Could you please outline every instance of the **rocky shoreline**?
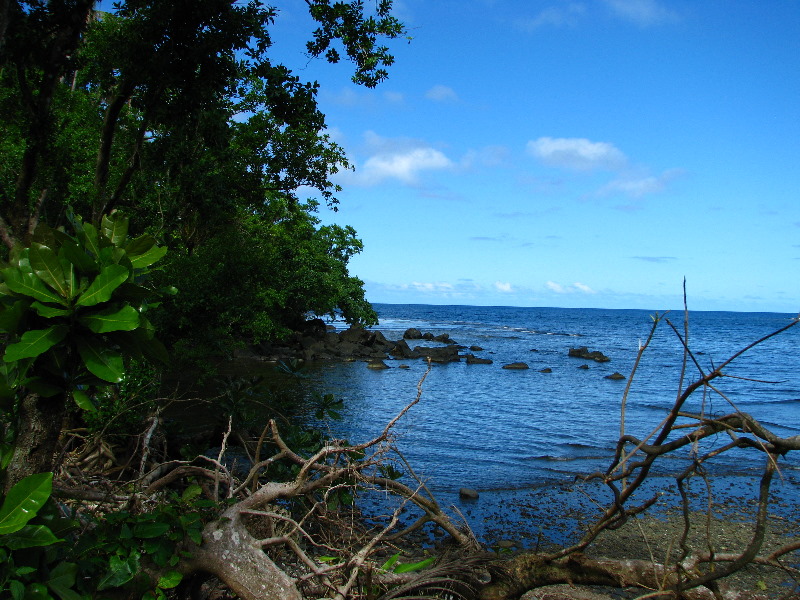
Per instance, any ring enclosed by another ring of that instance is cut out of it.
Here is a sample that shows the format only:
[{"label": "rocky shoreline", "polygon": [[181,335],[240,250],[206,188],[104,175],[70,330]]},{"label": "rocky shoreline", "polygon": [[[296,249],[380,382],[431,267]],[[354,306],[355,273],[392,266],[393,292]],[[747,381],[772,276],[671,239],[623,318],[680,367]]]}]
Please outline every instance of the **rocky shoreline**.
[{"label": "rocky shoreline", "polygon": [[[270,362],[291,360],[316,361],[365,361],[368,367],[374,369],[390,369],[385,360],[424,360],[439,364],[464,361],[469,365],[490,365],[494,363],[493,359],[475,353],[484,352],[484,348],[476,345],[462,345],[452,339],[448,333],[435,334],[414,328],[407,329],[399,340],[389,340],[380,330],[370,330],[360,326],[352,326],[345,330],[338,331],[320,319],[312,319],[306,323],[305,327],[279,344],[264,344],[238,354],[238,358],[247,358]],[[567,350],[569,357],[600,363],[608,363],[611,359],[598,350],[590,350],[584,346]],[[523,360],[501,365],[504,370],[526,370],[531,367]],[[621,373],[615,372],[605,377],[617,380],[625,378]],[[543,368],[539,372],[550,373],[553,369]],[[588,369],[588,364],[584,363],[577,368]]]}]

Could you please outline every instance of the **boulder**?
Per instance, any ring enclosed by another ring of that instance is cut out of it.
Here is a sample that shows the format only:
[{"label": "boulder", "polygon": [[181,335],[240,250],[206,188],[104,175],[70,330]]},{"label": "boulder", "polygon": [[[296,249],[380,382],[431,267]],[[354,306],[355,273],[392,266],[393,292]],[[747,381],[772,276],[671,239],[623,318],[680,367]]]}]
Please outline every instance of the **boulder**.
[{"label": "boulder", "polygon": [[413,351],[424,357],[428,358],[433,362],[441,363],[452,362],[456,362],[460,361],[460,357],[458,353],[458,349],[454,346],[436,347],[416,346]]},{"label": "boulder", "polygon": [[422,339],[422,334],[419,329],[415,328],[408,328],[403,335],[403,339],[409,339],[413,340]]},{"label": "boulder", "polygon": [[450,338],[450,337],[448,333],[444,333],[433,337],[433,341],[444,343],[447,344],[451,344],[455,342]]},{"label": "boulder", "polygon": [[492,364],[493,362],[492,360],[475,356],[472,354],[465,355],[467,365],[474,364]]},{"label": "boulder", "polygon": [[479,494],[476,490],[468,488],[459,488],[459,498],[467,500],[476,500],[479,498]]},{"label": "boulder", "polygon": [[538,372],[543,373],[552,373],[552,368],[547,367],[542,369]]},{"label": "boulder", "polygon": [[588,360],[593,360],[597,362],[607,362],[611,359],[599,351],[589,351],[587,346],[576,348],[570,348],[567,354],[571,357],[576,357]]},{"label": "boulder", "polygon": [[419,358],[420,354],[414,350],[411,349],[405,339],[402,339],[396,342],[394,346],[389,352],[390,355],[396,358],[404,358],[408,359]]},{"label": "boulder", "polygon": [[428,332],[422,334],[421,339],[431,341],[434,339],[434,335],[432,333]]},{"label": "boulder", "polygon": [[390,368],[383,360],[379,359],[373,359],[368,362],[367,365],[368,368],[378,370],[388,369]]},{"label": "boulder", "polygon": [[623,380],[627,378],[619,372],[614,372],[613,374],[605,376],[606,379],[615,380]]},{"label": "boulder", "polygon": [[479,346],[475,345],[471,346],[469,348],[470,351],[475,352],[483,351],[483,348]]},{"label": "boulder", "polygon": [[520,362],[516,362],[508,364],[502,366],[503,369],[516,370],[522,370],[529,369],[528,363]]},{"label": "boulder", "polygon": [[588,364],[583,364],[579,366],[578,369],[587,370],[590,368]]}]

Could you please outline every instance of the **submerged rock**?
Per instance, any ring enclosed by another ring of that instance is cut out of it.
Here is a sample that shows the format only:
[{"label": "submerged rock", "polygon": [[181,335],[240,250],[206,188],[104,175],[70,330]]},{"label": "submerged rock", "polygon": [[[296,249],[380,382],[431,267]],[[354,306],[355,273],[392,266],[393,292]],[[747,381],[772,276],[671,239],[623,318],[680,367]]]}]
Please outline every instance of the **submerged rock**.
[{"label": "submerged rock", "polygon": [[378,370],[387,369],[391,368],[382,360],[378,359],[373,359],[368,362],[367,365],[368,368]]},{"label": "submerged rock", "polygon": [[615,380],[622,380],[626,379],[625,376],[618,372],[614,372],[613,374],[605,376],[606,379]]},{"label": "submerged rock", "polygon": [[570,348],[567,354],[571,357],[581,358],[587,360],[593,360],[597,362],[607,362],[611,359],[599,351],[589,351],[587,346],[576,348]]},{"label": "submerged rock", "polygon": [[468,488],[459,488],[459,496],[461,499],[472,500],[477,500],[479,497],[479,493],[475,490]]},{"label": "submerged rock", "polygon": [[516,362],[504,365],[503,365],[502,369],[517,370],[522,370],[529,369],[529,364],[522,362]]},{"label": "submerged rock", "polygon": [[472,353],[465,355],[467,365],[468,364],[491,364],[494,362],[490,359],[488,359],[474,356]]}]

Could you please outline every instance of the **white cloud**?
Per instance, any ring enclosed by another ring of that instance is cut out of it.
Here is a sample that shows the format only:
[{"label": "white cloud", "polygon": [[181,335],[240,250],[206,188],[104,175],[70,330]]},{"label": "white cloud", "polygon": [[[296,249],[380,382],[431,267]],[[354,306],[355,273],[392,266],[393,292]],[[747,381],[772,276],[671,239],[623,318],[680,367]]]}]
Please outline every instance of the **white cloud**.
[{"label": "white cloud", "polygon": [[518,26],[522,29],[527,31],[531,31],[543,26],[574,26],[582,15],[586,12],[586,8],[585,4],[577,2],[571,2],[565,5],[551,6],[542,10],[534,17],[517,21]]},{"label": "white cloud", "polygon": [[593,294],[597,293],[593,289],[583,283],[577,282],[573,283],[570,287],[568,284],[567,286],[551,281],[546,281],[545,286],[550,290],[559,294],[569,294],[576,293]]},{"label": "white cloud", "polygon": [[617,16],[643,27],[658,24],[675,21],[677,17],[676,13],[666,8],[657,0],[605,0],[606,3]]},{"label": "white cloud", "polygon": [[447,292],[445,293],[453,292],[455,289],[452,284],[444,282],[430,282],[424,283],[415,281],[408,286],[417,291],[429,293],[438,293]]},{"label": "white cloud", "polygon": [[611,170],[617,170],[622,168],[628,163],[625,155],[611,143],[603,142],[593,142],[585,138],[561,138],[541,137],[536,140],[528,141],[527,148],[529,153],[547,165],[581,171],[588,171],[600,169]]},{"label": "white cloud", "polygon": [[431,100],[439,102],[454,102],[459,100],[458,96],[454,90],[447,86],[439,84],[432,87],[426,92],[425,97]]},{"label": "white cloud", "polygon": [[417,182],[419,172],[426,170],[438,170],[451,167],[452,163],[441,151],[431,148],[418,148],[404,152],[386,153],[373,156],[366,160],[361,170],[361,175],[365,183],[372,184],[393,178],[407,184],[413,184]]},{"label": "white cloud", "polygon": [[424,141],[408,138],[385,138],[369,130],[364,134],[366,154],[370,156],[362,162],[357,161],[355,174],[343,173],[342,178],[345,182],[360,185],[376,185],[391,178],[410,185],[418,184],[419,176],[423,171],[432,171],[453,168],[454,164],[443,152],[432,147]]},{"label": "white cloud", "polygon": [[551,281],[547,281],[545,285],[550,290],[560,294],[565,292],[565,290],[563,286],[555,282]]},{"label": "white cloud", "polygon": [[626,173],[602,187],[598,192],[599,195],[611,195],[617,193],[621,193],[633,198],[640,198],[646,195],[659,193],[665,190],[668,184],[683,172],[678,169],[669,169],[657,176],[638,173]]},{"label": "white cloud", "polygon": [[512,285],[508,282],[503,282],[497,281],[493,284],[496,290],[504,293],[509,293],[513,292]]}]

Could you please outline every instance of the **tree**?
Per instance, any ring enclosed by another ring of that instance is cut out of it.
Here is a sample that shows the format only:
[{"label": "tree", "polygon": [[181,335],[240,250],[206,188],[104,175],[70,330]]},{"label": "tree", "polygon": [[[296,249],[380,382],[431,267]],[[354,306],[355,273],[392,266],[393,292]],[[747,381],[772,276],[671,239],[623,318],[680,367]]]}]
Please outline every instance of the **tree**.
[{"label": "tree", "polygon": [[[4,116],[0,146],[0,235],[7,248],[28,243],[40,220],[55,228],[64,224],[67,207],[98,225],[102,215],[119,208],[137,216],[131,226],[138,232],[148,231],[173,249],[172,257],[207,255],[215,237],[236,229],[273,228],[277,209],[289,202],[294,221],[304,219],[315,228],[316,201],[299,204],[294,193],[301,185],[317,190],[325,204],[335,209],[337,187],[330,178],[339,168],[349,168],[344,152],[325,133],[325,118],[316,106],[316,84],[302,82],[284,66],[271,61],[269,28],[279,12],[254,0],[245,4],[224,0],[165,2],[122,1],[112,13],[94,13],[91,1],[76,2],[10,2],[4,11],[6,26],[0,58],[0,110]],[[309,0],[308,10],[318,26],[307,46],[309,55],[337,63],[343,55],[355,63],[354,81],[372,88],[385,78],[393,57],[377,40],[401,36],[403,25],[391,15],[391,0],[379,1],[370,15],[360,1]],[[344,286],[339,296],[307,289],[307,302],[288,302],[279,309],[287,317],[274,325],[274,331],[283,331],[301,316],[293,311],[311,308],[328,313],[344,307],[346,316],[367,322],[374,317],[358,286]],[[283,252],[303,243],[305,228],[294,228],[300,239],[282,236]],[[279,292],[279,284],[266,279],[261,286]],[[343,274],[350,255],[339,255]]]},{"label": "tree", "polygon": [[[269,28],[279,12],[257,0],[241,3],[230,0],[130,1],[117,4],[113,14],[95,12],[91,0],[19,0],[0,3],[0,220],[0,234],[9,266],[3,272],[2,304],[8,344],[4,355],[15,402],[10,411],[18,416],[18,451],[29,458],[27,469],[51,470],[54,445],[68,399],[83,394],[82,367],[103,380],[87,360],[85,327],[102,337],[116,370],[122,357],[141,350],[128,344],[120,330],[92,331],[84,295],[104,277],[115,282],[101,302],[113,303],[152,337],[138,299],[124,297],[136,285],[138,252],[151,252],[159,239],[173,248],[174,264],[165,261],[163,280],[193,260],[203,266],[189,271],[184,283],[220,300],[209,327],[224,326],[227,334],[257,338],[284,332],[308,311],[331,312],[341,308],[351,320],[375,320],[359,281],[347,273],[347,259],[362,247],[351,228],[320,228],[313,215],[317,203],[299,204],[294,194],[299,185],[317,189],[327,204],[335,207],[337,188],[329,177],[346,163],[343,151],[325,135],[325,121],[315,102],[316,84],[302,82],[285,67],[271,61]],[[398,37],[404,28],[391,14],[391,0],[381,0],[369,16],[361,1],[308,0],[309,13],[319,26],[308,45],[309,55],[339,61],[338,45],[355,66],[354,81],[372,87],[382,80],[393,58],[377,39]],[[221,286],[203,270],[214,260],[233,258],[224,252],[225,237],[234,231],[245,233],[239,265],[230,260]],[[91,232],[119,225],[113,211],[124,211],[135,217],[130,226],[131,239],[112,230],[93,249]],[[62,354],[74,363],[56,392],[42,383],[47,373],[59,371]],[[239,282],[258,292],[235,317]],[[23,461],[17,456],[8,485],[20,475]],[[72,214],[84,216],[74,218],[75,236],[65,233]],[[40,320],[65,319],[68,323],[43,326]],[[188,314],[177,302],[176,316]],[[196,314],[191,329],[200,329]],[[27,354],[18,352],[29,341]]]}]

